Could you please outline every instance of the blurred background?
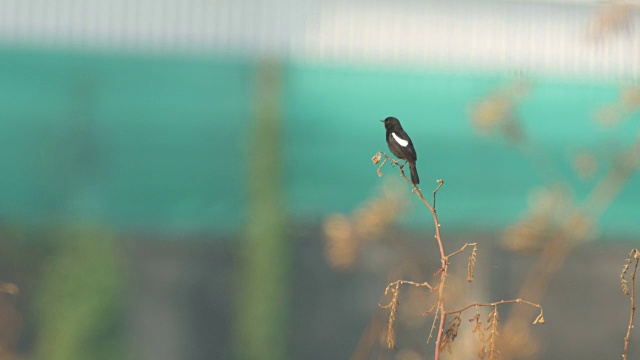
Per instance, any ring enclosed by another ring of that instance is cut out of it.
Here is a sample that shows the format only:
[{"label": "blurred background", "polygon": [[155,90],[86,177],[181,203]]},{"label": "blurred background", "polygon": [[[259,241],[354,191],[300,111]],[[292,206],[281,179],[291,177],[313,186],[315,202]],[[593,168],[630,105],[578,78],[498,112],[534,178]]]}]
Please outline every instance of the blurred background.
[{"label": "blurred background", "polygon": [[[522,306],[500,306],[501,359],[612,359],[621,357],[631,304],[620,288],[620,272],[640,233],[640,81],[640,3],[588,0],[472,1],[158,0],[0,0],[0,359],[433,359],[433,342],[426,343],[433,317],[421,315],[434,304],[435,296],[416,288],[403,288],[396,323],[397,351],[387,349],[384,288],[394,280],[431,281],[440,264],[431,215],[393,168],[386,166],[379,178],[370,157],[386,148],[381,118],[397,116],[414,141],[423,192],[430,195],[442,178],[437,204],[446,251],[451,253],[467,242],[479,243],[474,283],[466,283],[466,254],[452,261],[446,296],[452,308],[477,301],[525,298],[545,307],[545,325],[530,325],[537,313]],[[447,359],[484,358],[473,325],[464,320]],[[640,335],[632,331],[628,357],[640,357]]]}]

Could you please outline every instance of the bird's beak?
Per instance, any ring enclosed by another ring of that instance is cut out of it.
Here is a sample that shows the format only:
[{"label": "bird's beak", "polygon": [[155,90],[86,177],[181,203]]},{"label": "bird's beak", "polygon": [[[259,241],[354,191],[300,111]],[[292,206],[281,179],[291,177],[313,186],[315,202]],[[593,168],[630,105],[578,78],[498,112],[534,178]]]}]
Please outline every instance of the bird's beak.
[{"label": "bird's beak", "polygon": [[384,122],[384,120],[380,120],[380,122]]}]

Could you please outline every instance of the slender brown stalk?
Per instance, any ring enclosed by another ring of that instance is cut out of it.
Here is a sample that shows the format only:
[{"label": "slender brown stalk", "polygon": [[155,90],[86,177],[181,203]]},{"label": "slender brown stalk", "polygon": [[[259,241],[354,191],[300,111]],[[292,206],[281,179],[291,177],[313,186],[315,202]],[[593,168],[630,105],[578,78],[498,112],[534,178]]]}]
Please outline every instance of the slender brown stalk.
[{"label": "slender brown stalk", "polygon": [[[392,162],[394,166],[398,166],[401,175],[404,180],[411,184],[413,188],[412,192],[416,193],[419,198],[428,208],[432,215],[435,227],[435,237],[437,241],[441,258],[440,281],[437,287],[438,291],[438,297],[437,310],[435,316],[440,318],[435,346],[435,359],[440,360],[440,345],[442,341],[442,334],[444,329],[446,318],[446,314],[444,304],[444,288],[448,267],[448,263],[441,236],[440,225],[435,207],[431,205],[422,193],[419,187],[412,183],[408,177],[404,174],[403,166],[397,161],[384,154],[379,152],[373,158],[374,163],[379,162],[383,155],[385,159],[378,168],[378,176],[382,175],[381,170],[382,166],[388,161]],[[433,191],[434,203],[435,204],[436,195],[438,191],[445,182],[439,179],[437,188]]]},{"label": "slender brown stalk", "polygon": [[[437,241],[441,258],[441,267],[438,271],[440,274],[440,281],[438,287],[438,299],[436,317],[439,313],[440,320],[437,332],[435,346],[435,360],[439,360],[441,351],[442,337],[446,321],[446,315],[444,297],[444,293],[445,283],[448,271],[448,258],[445,254],[444,246],[441,238],[440,225],[437,214],[436,208],[430,204],[428,200],[424,196],[419,188],[409,180],[405,174],[402,166],[399,166],[401,176],[409,183],[413,186],[413,191],[428,208],[432,215],[435,227],[435,237]],[[433,191],[434,205],[437,192],[445,182],[439,179],[437,188]]]},{"label": "slender brown stalk", "polygon": [[[623,360],[627,360],[627,355],[628,347],[630,340],[631,331],[634,326],[633,325],[634,318],[635,312],[635,280],[636,274],[640,260],[640,253],[637,249],[633,249],[629,254],[629,257],[623,269],[621,276],[622,289],[625,294],[630,296],[630,315],[628,327],[626,335],[624,339],[624,348],[622,356]],[[626,284],[627,282],[625,276],[630,266],[635,258],[635,263],[633,271],[631,277],[631,290],[630,292]]]},{"label": "slender brown stalk", "polygon": [[[389,316],[387,334],[387,344],[389,348],[396,349],[394,337],[394,325],[399,302],[398,300],[401,285],[405,284],[426,287],[431,291],[438,290],[438,296],[436,304],[424,314],[426,315],[434,313],[434,321],[427,342],[431,339],[436,322],[439,318],[435,344],[435,360],[440,360],[442,350],[449,349],[451,344],[457,335],[460,322],[459,314],[472,307],[483,307],[490,306],[494,308],[491,316],[493,329],[491,335],[490,358],[498,352],[493,343],[497,334],[498,315],[497,306],[508,303],[523,303],[540,309],[540,313],[533,323],[544,323],[542,309],[540,305],[520,299],[506,300],[486,304],[478,303],[473,303],[463,308],[453,311],[446,311],[445,304],[444,288],[448,272],[449,258],[464,252],[469,247],[473,248],[468,261],[468,281],[473,281],[473,271],[476,259],[477,243],[467,243],[458,250],[446,255],[441,235],[439,222],[435,206],[437,193],[444,183],[443,179],[437,181],[438,185],[433,192],[433,207],[424,196],[420,188],[413,184],[405,174],[403,169],[404,165],[379,151],[372,159],[373,163],[377,164],[382,161],[377,170],[378,175],[382,176],[381,168],[388,162],[398,167],[402,178],[412,186],[412,190],[427,207],[431,213],[435,227],[435,237],[440,251],[441,266],[434,276],[440,275],[440,282],[434,287],[426,282],[420,283],[404,280],[398,280],[389,284],[385,291],[385,295],[391,293],[392,297],[388,305],[378,305],[382,308],[389,309]],[[453,314],[457,314],[452,321],[452,325],[444,332],[447,316]]]},{"label": "slender brown stalk", "polygon": [[487,303],[479,303],[475,302],[456,310],[446,312],[446,315],[456,314],[460,314],[466,310],[473,307],[493,307],[504,304],[511,303],[521,303],[529,305],[536,308],[540,310],[538,317],[534,320],[533,324],[541,323],[542,324],[544,323],[544,319],[542,306],[538,304],[521,299],[514,299],[510,300],[503,300],[495,302]]}]

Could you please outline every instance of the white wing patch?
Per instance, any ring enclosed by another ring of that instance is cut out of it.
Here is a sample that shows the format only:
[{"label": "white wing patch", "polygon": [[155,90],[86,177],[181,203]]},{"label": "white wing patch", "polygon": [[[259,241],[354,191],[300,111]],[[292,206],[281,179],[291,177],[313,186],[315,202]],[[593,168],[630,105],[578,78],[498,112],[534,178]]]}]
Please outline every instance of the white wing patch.
[{"label": "white wing patch", "polygon": [[392,133],[392,135],[396,142],[403,147],[405,147],[407,146],[409,142],[408,141],[403,139],[399,137],[394,133]]}]

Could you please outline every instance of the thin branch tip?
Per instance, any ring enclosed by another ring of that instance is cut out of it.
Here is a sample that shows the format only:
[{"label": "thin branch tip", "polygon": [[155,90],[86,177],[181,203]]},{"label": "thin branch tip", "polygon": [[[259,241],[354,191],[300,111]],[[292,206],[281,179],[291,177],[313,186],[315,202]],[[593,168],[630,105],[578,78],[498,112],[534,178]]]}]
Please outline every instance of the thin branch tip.
[{"label": "thin branch tip", "polygon": [[[635,304],[635,280],[638,267],[640,260],[640,250],[633,248],[629,254],[622,271],[621,276],[620,274],[622,289],[624,294],[630,297],[630,313],[628,326],[626,335],[624,339],[624,347],[622,357],[625,360],[627,359],[628,346],[631,338],[631,331],[634,327],[634,321],[636,305]],[[634,259],[635,261],[631,275],[631,289],[628,288],[625,277],[628,273]]]}]

